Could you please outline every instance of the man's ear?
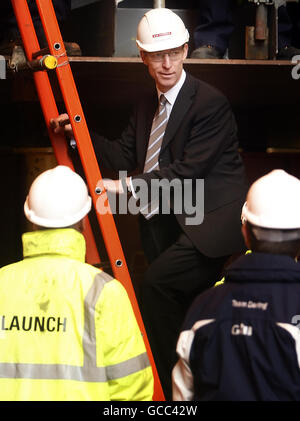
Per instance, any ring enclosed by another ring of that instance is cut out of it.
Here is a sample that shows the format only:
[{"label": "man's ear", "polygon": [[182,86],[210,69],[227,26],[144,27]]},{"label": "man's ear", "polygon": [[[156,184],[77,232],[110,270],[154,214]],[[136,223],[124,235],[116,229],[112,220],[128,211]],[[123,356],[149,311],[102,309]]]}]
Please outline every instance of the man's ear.
[{"label": "man's ear", "polygon": [[140,56],[144,64],[147,65],[147,57],[144,51],[140,50]]},{"label": "man's ear", "polygon": [[248,249],[251,249],[250,239],[247,223],[244,223],[241,228],[242,234],[246,245]]},{"label": "man's ear", "polygon": [[187,43],[185,43],[183,49],[184,47],[184,55],[183,59],[184,61],[187,57],[188,53],[188,49],[189,47]]}]

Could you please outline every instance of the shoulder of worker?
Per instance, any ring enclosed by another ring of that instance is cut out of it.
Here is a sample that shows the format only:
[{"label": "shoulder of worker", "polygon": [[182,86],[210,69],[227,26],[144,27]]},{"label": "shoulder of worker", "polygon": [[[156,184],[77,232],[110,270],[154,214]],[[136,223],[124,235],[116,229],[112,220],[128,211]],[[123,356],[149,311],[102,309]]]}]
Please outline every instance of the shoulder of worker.
[{"label": "shoulder of worker", "polygon": [[187,312],[185,320],[182,327],[182,330],[188,330],[192,328],[197,321],[204,320],[208,320],[215,319],[219,313],[228,302],[228,297],[230,297],[232,288],[234,289],[236,287],[225,282],[217,287],[212,287],[195,297],[194,301],[190,306]]},{"label": "shoulder of worker", "polygon": [[[118,300],[123,303],[128,299],[126,290],[122,283],[113,276],[100,268],[87,263],[76,261],[71,261],[73,262],[72,266],[73,270],[76,274],[76,278],[81,282],[86,283],[94,291],[95,295],[109,301]],[[66,266],[64,270],[68,272],[68,268]]]},{"label": "shoulder of worker", "polygon": [[115,277],[103,270],[91,265],[87,263],[84,263],[84,270],[85,270],[89,271],[90,275],[94,278],[94,282],[96,282],[100,288],[117,291],[118,293],[122,293],[126,290],[125,289],[121,282],[115,278]]},{"label": "shoulder of worker", "polygon": [[11,263],[9,264],[1,267],[0,270],[0,278],[7,275],[7,274],[12,273],[22,264],[22,260],[17,262]]},{"label": "shoulder of worker", "polygon": [[[61,275],[63,277],[65,272],[70,271],[76,274],[80,280],[88,278],[93,279],[97,278],[98,282],[102,282],[103,285],[112,281],[120,283],[110,275],[101,269],[88,263],[83,262],[75,259],[65,258],[55,260],[55,267],[57,270],[57,276]],[[21,272],[24,276],[27,274],[31,274],[34,269],[36,272],[40,277],[44,277],[47,270],[47,266],[45,267],[45,260],[37,260],[33,261],[29,259],[24,259],[17,262],[9,264],[0,268],[0,280],[3,280],[7,278],[17,277]]]},{"label": "shoulder of worker", "polygon": [[[83,283],[91,286],[94,291],[99,293],[99,297],[104,294],[105,297],[109,296],[116,299],[127,300],[127,293],[122,283],[106,272],[90,264],[72,259],[56,259],[55,275],[51,272],[51,276],[57,276],[59,280],[64,280],[67,272],[70,275],[66,276],[68,280],[77,279],[79,282],[74,284],[72,280],[68,285],[74,286]],[[6,288],[6,286],[14,283],[18,283],[21,276],[23,280],[28,280],[33,286],[36,282],[38,283],[47,277],[47,272],[44,262],[35,261],[32,265],[31,259],[26,259],[4,266],[0,270],[0,287]],[[32,278],[34,272],[37,276]]]},{"label": "shoulder of worker", "polygon": [[90,277],[97,278],[98,282],[100,282],[104,285],[108,283],[113,281],[117,282],[115,278],[105,271],[100,267],[100,268],[89,263],[77,262],[79,265],[77,269],[77,271],[83,270],[81,271],[88,273],[89,273]]}]

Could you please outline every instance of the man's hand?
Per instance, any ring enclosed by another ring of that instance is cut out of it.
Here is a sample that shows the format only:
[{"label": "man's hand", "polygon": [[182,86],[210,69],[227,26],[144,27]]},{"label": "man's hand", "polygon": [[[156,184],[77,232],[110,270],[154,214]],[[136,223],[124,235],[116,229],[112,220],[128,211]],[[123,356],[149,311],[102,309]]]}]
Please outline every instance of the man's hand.
[{"label": "man's hand", "polygon": [[66,134],[70,139],[74,136],[73,133],[72,126],[71,126],[68,114],[64,113],[65,114],[62,114],[57,117],[50,120],[50,127],[53,129],[54,133],[62,133]]},{"label": "man's hand", "polygon": [[113,193],[120,194],[124,193],[124,191],[121,180],[116,180],[104,179],[103,181],[103,185],[107,192]]},{"label": "man's hand", "polygon": [[124,184],[124,180],[127,187],[128,186],[130,185],[130,177],[125,178],[127,179],[120,180],[103,179],[103,185],[107,192],[109,192],[118,194],[122,194],[124,193],[123,182]]}]

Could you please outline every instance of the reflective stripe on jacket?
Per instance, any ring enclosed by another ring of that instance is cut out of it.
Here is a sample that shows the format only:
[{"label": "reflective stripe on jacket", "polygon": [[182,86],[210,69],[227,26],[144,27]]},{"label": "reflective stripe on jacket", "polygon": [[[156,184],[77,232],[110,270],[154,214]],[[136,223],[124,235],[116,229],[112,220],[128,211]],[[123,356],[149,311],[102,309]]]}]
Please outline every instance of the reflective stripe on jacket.
[{"label": "reflective stripe on jacket", "polygon": [[84,237],[74,229],[53,229],[27,233],[23,235],[24,260],[0,269],[0,400],[151,400],[153,392],[153,380],[152,371],[141,334],[134,316],[128,296],[123,286],[109,275],[84,262],[85,250]]}]

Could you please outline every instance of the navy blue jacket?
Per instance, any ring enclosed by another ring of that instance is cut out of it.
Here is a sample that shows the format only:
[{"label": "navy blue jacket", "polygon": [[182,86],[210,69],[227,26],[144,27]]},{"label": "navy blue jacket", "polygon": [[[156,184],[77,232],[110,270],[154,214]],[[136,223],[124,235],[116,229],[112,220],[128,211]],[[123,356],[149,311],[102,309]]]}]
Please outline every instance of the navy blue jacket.
[{"label": "navy blue jacket", "polygon": [[229,400],[233,401],[248,400],[300,400],[300,322],[300,265],[288,256],[253,253],[238,258],[227,270],[224,284],[208,290],[196,298],[187,315],[177,346],[179,360],[173,371],[173,400]]}]

